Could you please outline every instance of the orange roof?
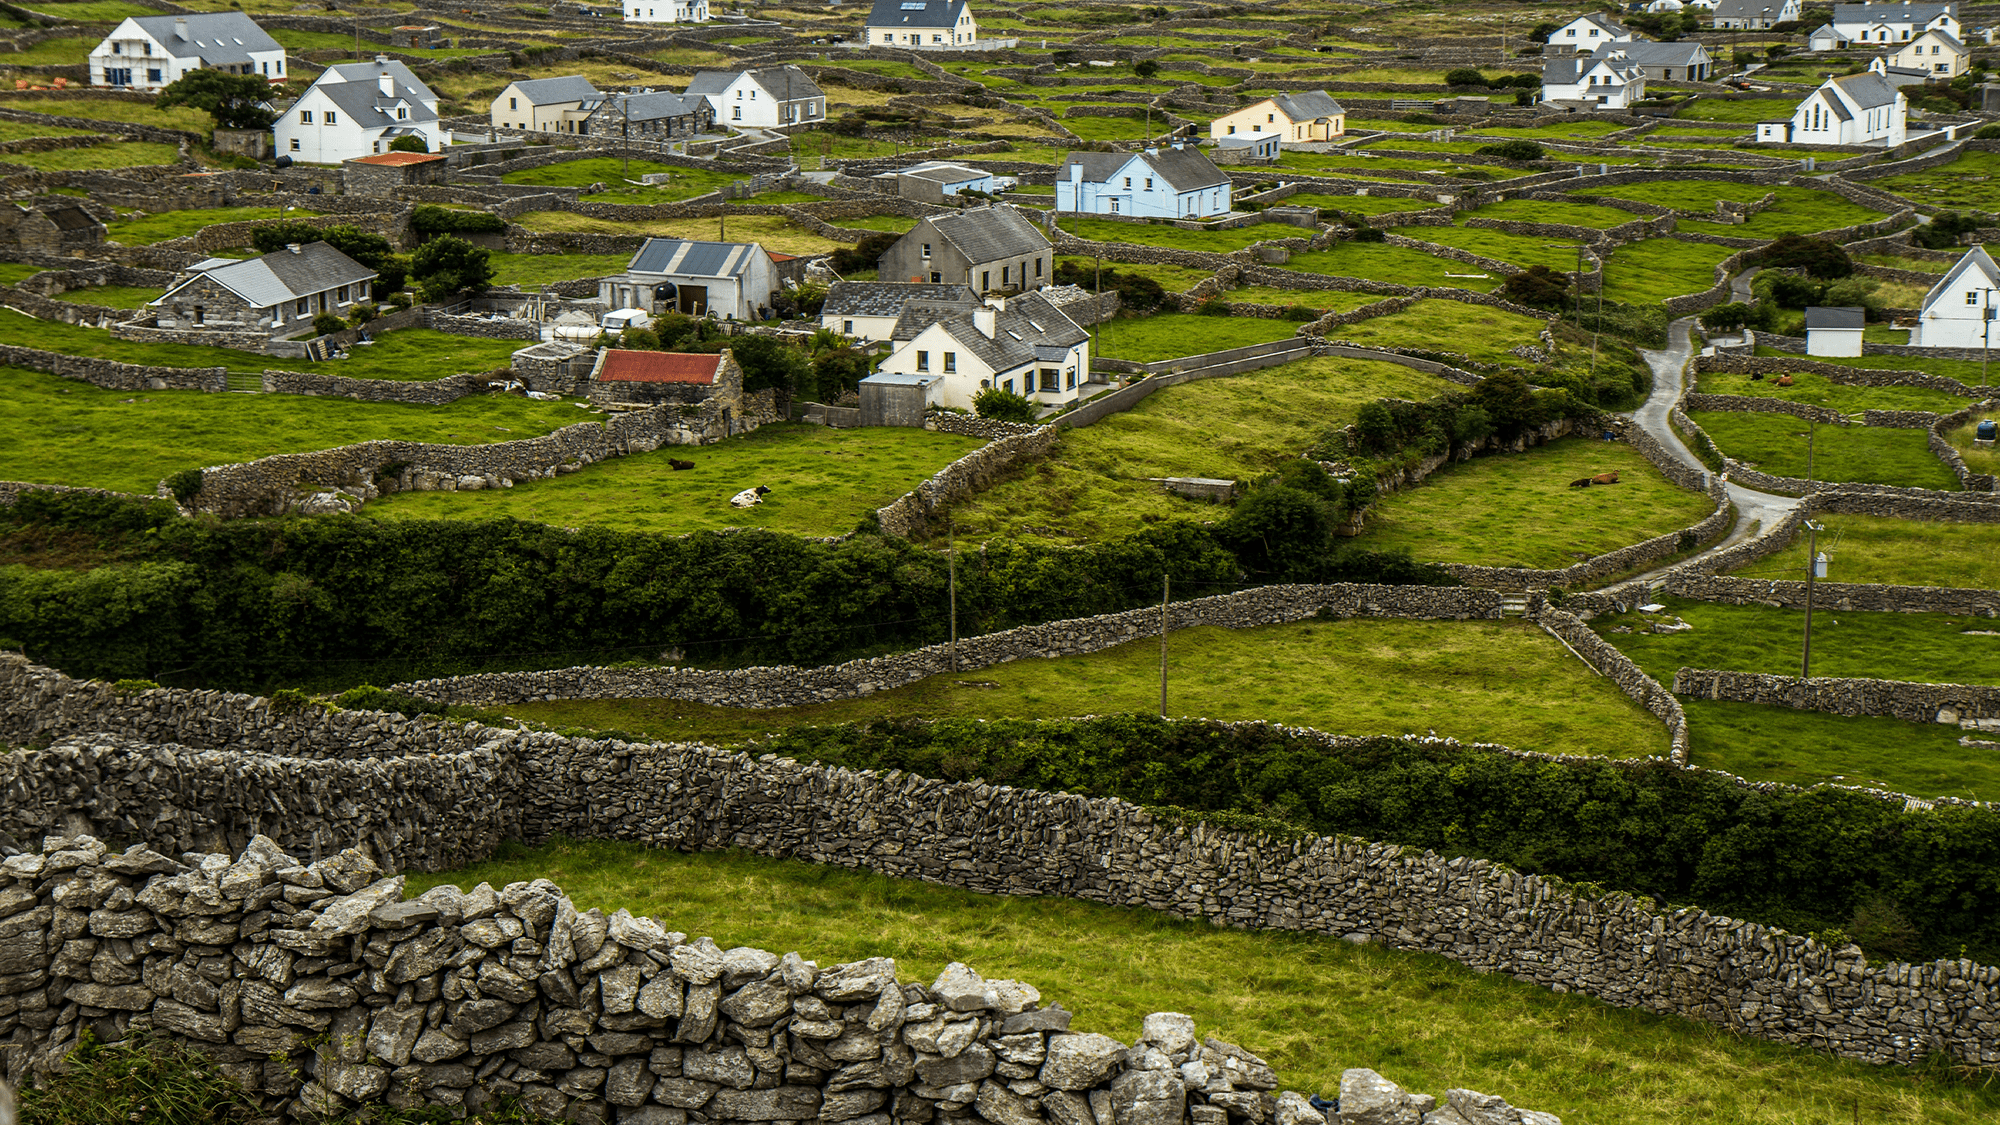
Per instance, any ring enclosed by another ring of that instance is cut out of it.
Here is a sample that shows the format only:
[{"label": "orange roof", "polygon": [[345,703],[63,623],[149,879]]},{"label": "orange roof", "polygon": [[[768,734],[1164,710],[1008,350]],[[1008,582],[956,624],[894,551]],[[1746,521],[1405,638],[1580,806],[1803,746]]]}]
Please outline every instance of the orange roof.
[{"label": "orange roof", "polygon": [[442,154],[403,152],[388,152],[359,158],[354,158],[354,162],[385,166],[404,166],[446,159]]},{"label": "orange roof", "polygon": [[767,250],[767,256],[774,262],[795,260],[799,257],[797,256]]},{"label": "orange roof", "polygon": [[715,384],[722,357],[716,354],[669,353],[613,349],[608,351],[598,377],[604,380]]}]

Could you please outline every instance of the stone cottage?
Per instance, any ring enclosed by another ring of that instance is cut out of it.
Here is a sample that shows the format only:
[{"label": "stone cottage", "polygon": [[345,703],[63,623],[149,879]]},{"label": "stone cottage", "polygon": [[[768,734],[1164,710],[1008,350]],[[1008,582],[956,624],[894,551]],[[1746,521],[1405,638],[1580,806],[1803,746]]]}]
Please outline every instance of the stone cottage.
[{"label": "stone cottage", "polygon": [[1039,289],[1051,283],[1054,262],[1051,244],[1039,228],[1012,205],[997,204],[926,218],[889,248],[879,260],[879,277],[886,281],[970,286],[979,294]]},{"label": "stone cottage", "polygon": [[45,206],[41,209],[14,204],[0,207],[0,250],[15,250],[53,256],[84,256],[102,242],[106,227],[78,206],[65,203]]},{"label": "stone cottage", "polygon": [[342,162],[342,183],[346,194],[360,197],[391,198],[396,188],[442,184],[446,181],[449,162],[446,156],[440,153],[387,152],[350,159]]},{"label": "stone cottage", "polygon": [[290,337],[311,330],[313,318],[324,311],[344,316],[368,297],[376,273],[324,242],[296,245],[253,259],[210,258],[187,268],[160,298],[148,303],[156,311],[158,327],[198,331],[263,332],[275,337]]},{"label": "stone cottage", "polygon": [[674,353],[607,348],[600,352],[590,378],[588,398],[595,405],[617,404],[650,406],[665,403],[692,405],[715,401],[727,410],[739,407],[743,392],[741,370],[727,351],[718,354]]}]

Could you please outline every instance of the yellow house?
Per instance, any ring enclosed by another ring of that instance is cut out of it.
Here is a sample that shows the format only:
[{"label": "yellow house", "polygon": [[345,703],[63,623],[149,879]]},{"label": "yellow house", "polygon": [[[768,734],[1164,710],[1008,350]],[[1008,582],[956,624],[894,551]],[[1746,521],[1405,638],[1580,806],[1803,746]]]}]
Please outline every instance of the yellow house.
[{"label": "yellow house", "polygon": [[1922,71],[1935,80],[1947,80],[1964,73],[1970,61],[1970,51],[1953,36],[1941,29],[1934,28],[1924,32],[1909,42],[1898,44],[1886,56],[1887,67]]},{"label": "yellow house", "polygon": [[1277,95],[1212,120],[1211,139],[1238,138],[1258,138],[1277,135],[1282,142],[1303,142],[1332,140],[1344,135],[1345,109],[1323,90]]}]

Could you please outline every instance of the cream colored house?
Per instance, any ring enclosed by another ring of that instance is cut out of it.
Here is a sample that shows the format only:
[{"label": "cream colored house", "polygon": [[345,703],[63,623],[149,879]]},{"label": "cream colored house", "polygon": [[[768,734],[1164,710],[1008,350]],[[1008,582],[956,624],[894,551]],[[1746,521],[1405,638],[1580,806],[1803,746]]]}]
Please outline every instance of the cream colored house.
[{"label": "cream colored house", "polygon": [[1954,36],[1940,28],[1931,28],[1906,43],[1897,45],[1885,55],[1887,67],[1922,71],[1935,80],[1947,80],[1964,73],[1970,62],[1970,50]]},{"label": "cream colored house", "polygon": [[1283,142],[1325,141],[1339,138],[1345,132],[1345,109],[1324,90],[1283,94],[1260,101],[1213,120],[1210,127],[1212,140],[1258,138],[1275,135]]}]

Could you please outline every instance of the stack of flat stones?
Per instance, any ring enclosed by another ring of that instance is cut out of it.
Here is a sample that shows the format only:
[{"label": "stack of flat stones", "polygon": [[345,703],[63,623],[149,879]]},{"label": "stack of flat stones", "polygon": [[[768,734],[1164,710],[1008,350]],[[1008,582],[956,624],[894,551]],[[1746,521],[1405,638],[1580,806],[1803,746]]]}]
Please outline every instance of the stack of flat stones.
[{"label": "stack of flat stones", "polygon": [[1070,1028],[1071,1015],[1024,982],[987,979],[955,962],[928,984],[901,982],[889,957],[830,966],[668,931],[653,919],[580,910],[548,880],[463,890],[443,885],[406,901],[403,882],[354,849],[305,865],[260,835],[237,857],[186,853],[177,861],[137,845],[118,855],[90,835],[56,836],[0,862],[0,1069],[14,1082],[57,1068],[86,1030],[107,1041],[149,1029],[195,1046],[264,1104],[272,1122],[340,1117],[372,1104],[484,1108],[507,1094],[548,1119],[645,1125],[765,1123],[996,1125],[1560,1125],[1553,1116],[1514,1109],[1499,1098],[1453,1089],[1442,1106],[1363,1069],[1346,1072],[1336,1104],[1282,1091],[1273,1068],[1241,1047],[1198,1035],[1189,1015],[1154,1013],[1135,1044]]}]

